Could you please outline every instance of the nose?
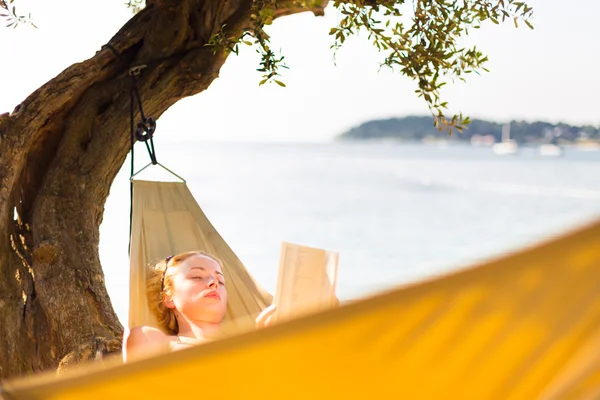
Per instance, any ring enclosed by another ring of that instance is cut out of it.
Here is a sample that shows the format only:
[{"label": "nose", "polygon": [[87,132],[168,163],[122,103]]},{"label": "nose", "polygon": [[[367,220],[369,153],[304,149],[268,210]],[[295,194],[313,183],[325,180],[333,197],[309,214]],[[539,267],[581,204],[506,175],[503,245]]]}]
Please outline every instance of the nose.
[{"label": "nose", "polygon": [[208,287],[212,289],[217,289],[219,284],[218,285],[218,280],[213,277],[211,277],[208,284]]}]

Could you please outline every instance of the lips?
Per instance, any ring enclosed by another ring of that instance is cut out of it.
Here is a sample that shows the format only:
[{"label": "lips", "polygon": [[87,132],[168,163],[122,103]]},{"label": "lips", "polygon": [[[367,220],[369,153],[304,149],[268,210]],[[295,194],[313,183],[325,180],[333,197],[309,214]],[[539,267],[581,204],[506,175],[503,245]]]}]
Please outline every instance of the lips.
[{"label": "lips", "polygon": [[221,297],[218,292],[214,291],[211,291],[204,295],[203,296],[203,297],[208,298],[213,298],[219,300],[221,299]]}]

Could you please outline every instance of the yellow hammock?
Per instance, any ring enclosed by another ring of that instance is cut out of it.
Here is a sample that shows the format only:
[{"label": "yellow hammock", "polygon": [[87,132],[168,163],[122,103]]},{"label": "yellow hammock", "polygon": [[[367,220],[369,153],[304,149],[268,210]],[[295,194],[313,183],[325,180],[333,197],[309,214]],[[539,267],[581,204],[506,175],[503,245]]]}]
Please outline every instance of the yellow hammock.
[{"label": "yellow hammock", "polygon": [[[588,399],[600,397],[600,226],[599,222],[522,252],[430,280],[414,284],[323,312],[192,348],[123,365],[117,360],[69,372],[60,377],[49,374],[4,383],[4,392],[9,399],[50,399],[61,400],[138,398],[146,400],[171,398],[280,399],[382,398],[389,399]],[[183,208],[177,223],[184,224],[200,216]],[[198,235],[213,240],[216,234],[212,228],[200,225],[202,230]],[[160,231],[141,226],[142,235],[161,235]],[[154,183],[138,183],[136,189],[150,185],[149,191],[166,185]],[[224,243],[214,248],[221,255],[231,251]],[[236,258],[231,258],[237,271],[247,278]],[[188,193],[184,186],[175,186],[184,193]],[[159,211],[151,219],[161,218]]]}]

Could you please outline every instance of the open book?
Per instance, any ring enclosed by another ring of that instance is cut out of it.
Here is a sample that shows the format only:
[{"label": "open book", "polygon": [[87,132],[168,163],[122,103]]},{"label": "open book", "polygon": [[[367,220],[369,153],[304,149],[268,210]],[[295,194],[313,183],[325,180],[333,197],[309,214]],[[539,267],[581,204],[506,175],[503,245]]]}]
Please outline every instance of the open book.
[{"label": "open book", "polygon": [[338,253],[284,242],[281,249],[278,280],[274,303],[277,308],[277,320],[284,320],[319,311],[337,306],[339,303],[335,293],[337,279]]}]

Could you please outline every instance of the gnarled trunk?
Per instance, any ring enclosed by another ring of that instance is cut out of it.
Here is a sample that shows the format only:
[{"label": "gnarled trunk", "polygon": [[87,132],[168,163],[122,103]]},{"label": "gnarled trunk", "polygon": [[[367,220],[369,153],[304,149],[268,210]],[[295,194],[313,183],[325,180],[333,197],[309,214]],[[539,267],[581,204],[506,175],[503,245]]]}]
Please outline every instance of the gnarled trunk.
[{"label": "gnarled trunk", "polygon": [[[122,328],[110,303],[98,255],[99,227],[111,183],[122,165],[130,148],[129,109],[131,79],[127,71],[133,66],[146,65],[139,76],[139,87],[147,115],[157,118],[178,100],[205,90],[218,75],[229,51],[205,46],[210,38],[224,26],[228,37],[237,38],[250,24],[252,0],[156,0],[134,17],[108,42],[119,55],[105,47],[89,60],[71,66],[32,94],[10,114],[0,115],[0,379],[97,359],[105,354],[120,351]],[[305,10],[281,9],[280,16]]]}]

